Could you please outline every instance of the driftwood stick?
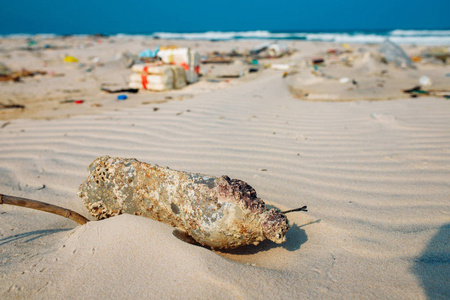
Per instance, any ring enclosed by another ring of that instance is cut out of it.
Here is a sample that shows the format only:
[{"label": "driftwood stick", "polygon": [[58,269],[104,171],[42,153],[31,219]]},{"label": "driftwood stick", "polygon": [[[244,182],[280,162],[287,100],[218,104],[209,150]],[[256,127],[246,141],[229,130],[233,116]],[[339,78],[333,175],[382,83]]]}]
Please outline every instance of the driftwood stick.
[{"label": "driftwood stick", "polygon": [[0,204],[6,204],[24,207],[43,211],[59,215],[70,219],[82,225],[86,224],[89,220],[77,213],[73,211],[54,205],[34,200],[12,196],[0,194]]},{"label": "driftwood stick", "polygon": [[307,212],[305,211],[307,211],[307,206],[303,206],[303,207],[298,208],[285,211],[281,212],[284,214],[292,212],[303,211]]}]

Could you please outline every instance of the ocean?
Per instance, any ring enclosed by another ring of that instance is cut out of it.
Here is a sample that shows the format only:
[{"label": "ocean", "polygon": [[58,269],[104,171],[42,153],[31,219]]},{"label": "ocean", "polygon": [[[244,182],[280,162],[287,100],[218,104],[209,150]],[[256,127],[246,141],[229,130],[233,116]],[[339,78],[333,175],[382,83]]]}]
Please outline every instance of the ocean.
[{"label": "ocean", "polygon": [[[179,33],[171,32],[160,32],[132,34],[127,33],[107,34],[111,36],[140,36],[150,38],[168,39],[189,40],[208,40],[219,41],[241,39],[280,40],[299,40],[323,42],[352,43],[382,43],[386,38],[395,43],[402,44],[435,45],[441,45],[445,46],[450,45],[450,30],[406,30],[396,29],[398,30],[380,31],[367,31],[313,32],[275,32],[263,30],[249,31],[224,31],[190,32]],[[34,35],[22,34],[13,34],[9,35],[3,35],[3,37],[31,37]],[[59,35],[53,34],[40,34],[40,36],[44,36],[48,38]]]}]

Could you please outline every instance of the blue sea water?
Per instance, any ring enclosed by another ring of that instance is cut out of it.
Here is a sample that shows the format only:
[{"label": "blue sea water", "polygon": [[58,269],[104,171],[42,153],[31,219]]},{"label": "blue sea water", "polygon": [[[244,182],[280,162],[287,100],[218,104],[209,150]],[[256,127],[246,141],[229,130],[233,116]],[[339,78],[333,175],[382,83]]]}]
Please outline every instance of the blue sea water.
[{"label": "blue sea water", "polygon": [[[395,43],[402,44],[435,45],[439,45],[446,46],[450,45],[450,30],[398,30],[380,31],[365,31],[313,32],[281,32],[261,30],[251,31],[218,31],[196,32],[160,32],[137,34],[117,34],[113,36],[141,36],[151,38],[186,40],[208,40],[217,41],[246,39],[273,40],[299,40],[323,42],[352,43],[380,43],[387,39]],[[3,35],[3,36],[16,37],[31,37],[34,35],[22,34]],[[55,34],[40,34],[40,36],[53,37],[59,36]]]}]

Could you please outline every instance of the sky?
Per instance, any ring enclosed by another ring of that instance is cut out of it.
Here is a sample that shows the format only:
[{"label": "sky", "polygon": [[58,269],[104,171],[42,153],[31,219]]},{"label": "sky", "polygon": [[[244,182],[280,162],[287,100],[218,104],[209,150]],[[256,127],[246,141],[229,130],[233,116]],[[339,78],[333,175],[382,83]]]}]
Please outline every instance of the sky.
[{"label": "sky", "polygon": [[271,0],[248,1],[242,0],[210,1],[202,0],[197,1],[177,0],[164,1],[110,0],[89,0],[66,1],[44,0],[6,0],[1,4],[0,15],[0,34],[31,33],[83,34],[102,33],[106,34],[125,33],[133,34],[159,32],[243,31],[258,30],[281,31],[338,31],[361,30],[422,29],[450,29],[450,0],[445,0],[350,0],[346,1],[328,0],[291,1]]}]

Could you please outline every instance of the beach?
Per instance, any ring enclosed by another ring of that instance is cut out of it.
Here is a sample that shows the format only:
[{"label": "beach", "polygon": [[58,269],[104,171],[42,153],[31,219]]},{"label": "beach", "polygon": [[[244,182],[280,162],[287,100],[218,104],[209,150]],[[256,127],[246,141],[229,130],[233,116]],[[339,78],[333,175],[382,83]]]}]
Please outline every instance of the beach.
[{"label": "beach", "polygon": [[[412,68],[379,62],[379,44],[346,44],[326,42],[284,41],[292,52],[279,58],[259,59],[257,72],[248,72],[256,64],[238,56],[229,64],[200,64],[200,81],[180,89],[158,92],[140,90],[123,101],[117,100],[117,94],[105,93],[101,88],[126,89],[131,72],[125,53],[136,54],[145,49],[173,45],[195,49],[203,56],[213,51],[245,53],[261,44],[259,40],[212,41],[149,39],[135,37],[71,36],[47,39],[42,37],[36,45],[27,45],[27,38],[0,38],[0,61],[11,70],[40,70],[46,73],[0,83],[1,103],[13,107],[0,109],[0,193],[42,201],[76,211],[92,221],[81,226],[66,218],[34,210],[5,205],[0,207],[0,299],[154,298],[281,299],[443,299],[449,298],[450,166],[450,101],[445,96],[450,88],[449,64],[423,55],[431,48],[426,45],[401,45],[409,57],[419,57]],[[187,243],[174,233],[175,228],[148,218],[126,214],[99,221],[93,219],[77,194],[79,186],[88,176],[88,166],[101,155],[124,157],[188,172],[241,179],[251,185],[265,202],[282,210],[308,205],[308,211],[287,214],[291,228],[283,245],[267,241],[230,250],[215,250]],[[67,55],[76,58],[77,62],[63,62]],[[420,85],[424,75],[431,84]],[[403,92],[419,85],[415,92]]]}]

